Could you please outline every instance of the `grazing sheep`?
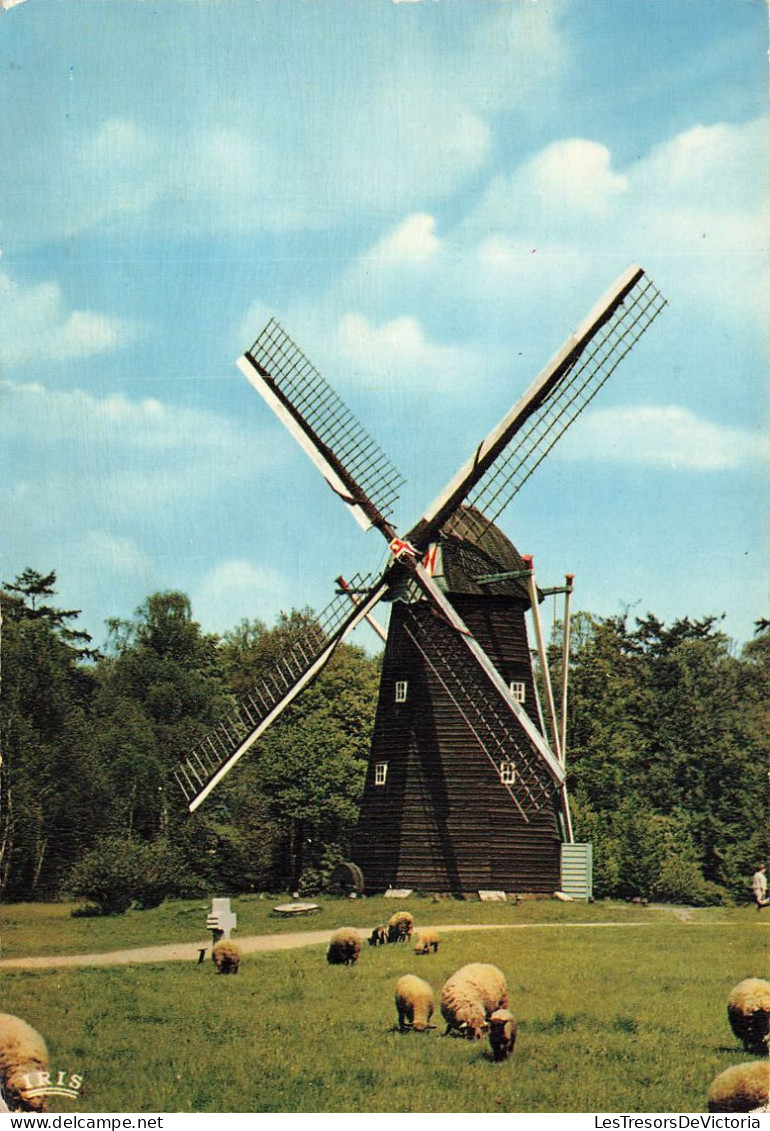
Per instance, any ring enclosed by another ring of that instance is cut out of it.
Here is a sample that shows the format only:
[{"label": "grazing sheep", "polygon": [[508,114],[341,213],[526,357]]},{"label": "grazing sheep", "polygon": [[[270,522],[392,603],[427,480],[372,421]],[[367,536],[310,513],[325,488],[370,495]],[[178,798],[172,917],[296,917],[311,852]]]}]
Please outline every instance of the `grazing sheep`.
[{"label": "grazing sheep", "polygon": [[455,1032],[471,1039],[481,1039],[483,1032],[487,1030],[489,1017],[495,1010],[508,1008],[508,997],[505,977],[497,967],[489,964],[473,963],[458,969],[444,984],[441,994],[441,1013],[447,1024],[445,1035]]},{"label": "grazing sheep", "polygon": [[407,911],[398,911],[389,919],[387,939],[388,942],[406,942],[412,935],[414,923],[412,915]]},{"label": "grazing sheep", "polygon": [[370,934],[368,941],[370,946],[375,946],[384,945],[387,941],[387,931],[384,925],[381,924],[375,927]]},{"label": "grazing sheep", "polygon": [[421,929],[418,934],[414,951],[418,955],[428,954],[431,950],[436,954],[439,943],[439,937],[437,933],[431,929]]},{"label": "grazing sheep", "polygon": [[493,1011],[489,1018],[489,1039],[495,1061],[502,1061],[512,1054],[517,1036],[517,1024],[512,1013],[506,1009],[501,1009]]},{"label": "grazing sheep", "polygon": [[9,1014],[0,1014],[0,1085],[4,1099],[10,1111],[46,1112],[45,1097],[26,1095],[30,1088],[29,1075],[39,1072],[49,1072],[49,1060],[47,1048],[43,1037],[27,1023],[20,1018]]},{"label": "grazing sheep", "polygon": [[749,978],[739,983],[729,992],[727,1005],[728,1019],[734,1034],[742,1043],[746,1051],[759,1056],[767,1056],[770,1031],[770,982],[756,978]]},{"label": "grazing sheep", "polygon": [[361,943],[359,933],[351,928],[340,928],[332,935],[327,953],[327,960],[329,964],[353,966],[357,962],[361,949]]},{"label": "grazing sheep", "polygon": [[395,994],[399,1030],[404,1032],[408,1027],[420,1032],[436,1027],[429,1023],[435,1008],[434,994],[430,984],[412,974],[402,976],[397,983]]},{"label": "grazing sheep", "polygon": [[708,1112],[750,1112],[764,1109],[770,1102],[770,1065],[765,1059],[732,1066],[722,1072],[712,1081],[707,1094]]},{"label": "grazing sheep", "polygon": [[239,969],[241,952],[237,944],[228,939],[223,939],[215,945],[212,951],[212,958],[218,974],[237,974]]}]

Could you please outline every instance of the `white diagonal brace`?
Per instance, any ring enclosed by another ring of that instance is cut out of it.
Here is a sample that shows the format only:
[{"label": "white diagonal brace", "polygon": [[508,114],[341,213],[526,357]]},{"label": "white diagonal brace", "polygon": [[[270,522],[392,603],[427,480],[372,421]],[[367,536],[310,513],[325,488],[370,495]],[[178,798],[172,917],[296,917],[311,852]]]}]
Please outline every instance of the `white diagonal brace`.
[{"label": "white diagonal brace", "polygon": [[388,589],[388,584],[381,580],[377,585],[352,611],[350,616],[340,627],[320,654],[278,701],[272,709],[213,776],[188,806],[190,812],[194,812],[218,784],[274,721],[322,669],[330,659],[337,646],[352,629],[373,609]]}]

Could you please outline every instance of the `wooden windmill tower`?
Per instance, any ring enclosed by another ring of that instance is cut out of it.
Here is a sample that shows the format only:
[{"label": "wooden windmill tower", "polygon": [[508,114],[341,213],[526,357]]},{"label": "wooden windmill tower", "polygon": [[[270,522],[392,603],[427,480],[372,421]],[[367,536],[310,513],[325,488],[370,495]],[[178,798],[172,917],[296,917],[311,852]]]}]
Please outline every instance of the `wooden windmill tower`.
[{"label": "wooden windmill tower", "polygon": [[558,887],[558,846],[570,823],[557,726],[548,738],[534,708],[535,691],[524,622],[526,607],[538,604],[532,574],[511,543],[494,524],[505,507],[661,310],[665,301],[639,266],[626,270],[414,526],[401,537],[390,518],[402,478],[327,383],[273,319],[238,364],[364,529],[376,527],[387,541],[392,556],[380,577],[354,577],[295,642],[270,673],[187,757],[174,774],[193,812],[329,660],[339,642],[383,600],[393,603],[374,737],[354,855],[370,892],[390,885],[454,891],[494,888],[540,891]]}]

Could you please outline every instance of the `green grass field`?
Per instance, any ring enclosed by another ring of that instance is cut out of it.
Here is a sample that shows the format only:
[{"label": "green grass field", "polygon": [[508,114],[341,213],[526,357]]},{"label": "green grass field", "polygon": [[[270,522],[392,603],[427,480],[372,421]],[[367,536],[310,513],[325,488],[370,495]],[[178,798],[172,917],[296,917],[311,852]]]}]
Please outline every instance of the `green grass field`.
[{"label": "green grass field", "polygon": [[[519,906],[407,900],[418,922],[508,922],[522,929],[445,933],[436,956],[416,957],[409,946],[364,947],[356,968],[328,967],[323,946],[246,956],[237,977],[217,977],[210,962],[36,971],[3,969],[3,1009],[23,1016],[47,1036],[54,1069],[80,1073],[85,1080],[79,1100],[55,1099],[49,1105],[54,1111],[373,1112],[703,1112],[707,1085],[719,1070],[746,1059],[727,1025],[725,1002],[730,986],[748,975],[766,976],[767,923],[750,908],[699,910],[683,921],[668,910],[640,910],[619,904],[564,905],[549,901]],[[438,995],[445,977],[468,961],[491,961],[505,971],[521,1034],[512,1060],[492,1063],[487,1045],[441,1037],[442,1027],[425,1034],[395,1032],[394,984],[400,974],[413,971],[430,981]],[[113,920],[71,920],[59,905],[4,907],[3,954],[37,932],[26,953],[59,953],[200,938],[201,905],[171,904],[157,910]],[[315,916],[291,922],[270,917],[270,902],[238,899],[239,933],[376,923],[393,901],[329,902]]]}]

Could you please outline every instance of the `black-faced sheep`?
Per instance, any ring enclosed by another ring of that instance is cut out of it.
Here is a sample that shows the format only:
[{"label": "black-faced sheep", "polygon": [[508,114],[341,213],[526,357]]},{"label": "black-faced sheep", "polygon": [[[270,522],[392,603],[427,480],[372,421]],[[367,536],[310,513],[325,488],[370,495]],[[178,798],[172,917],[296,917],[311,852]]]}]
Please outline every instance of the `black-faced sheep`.
[{"label": "black-faced sheep", "polygon": [[215,945],[212,951],[212,958],[218,974],[235,974],[239,971],[240,959],[240,948],[232,940],[224,939]]},{"label": "black-faced sheep", "polygon": [[398,911],[389,919],[387,939],[388,942],[406,942],[412,935],[414,923],[412,915],[407,911]]},{"label": "black-faced sheep", "polygon": [[327,960],[329,964],[353,966],[357,962],[361,949],[361,943],[359,933],[351,928],[339,928],[332,936],[327,952]]},{"label": "black-faced sheep", "polygon": [[493,1055],[495,1061],[502,1061],[512,1054],[518,1033],[517,1024],[512,1013],[506,1009],[500,1009],[494,1011],[489,1018],[489,1040]]},{"label": "black-faced sheep", "polygon": [[439,935],[433,930],[424,928],[419,931],[414,949],[414,954],[421,955],[427,954],[431,951],[436,954],[439,943]]},{"label": "black-faced sheep", "polygon": [[508,997],[505,977],[497,967],[489,964],[473,963],[458,969],[444,984],[441,994],[441,1012],[446,1024],[445,1034],[454,1033],[473,1039],[480,1039],[488,1027],[488,1019],[495,1010],[508,1008]]},{"label": "black-faced sheep", "polygon": [[707,1102],[709,1112],[750,1112],[764,1109],[770,1102],[770,1064],[766,1059],[732,1066],[719,1074],[712,1082],[708,1089]]},{"label": "black-faced sheep", "polygon": [[384,925],[381,924],[373,928],[368,940],[370,946],[375,946],[384,945],[387,941],[387,931]]},{"label": "black-faced sheep", "polygon": [[395,1002],[398,1015],[398,1026],[402,1032],[409,1028],[419,1032],[436,1027],[429,1024],[435,1008],[434,994],[430,984],[412,974],[402,976],[397,983],[395,994]]},{"label": "black-faced sheep", "polygon": [[767,1056],[770,1031],[770,982],[756,978],[748,978],[736,985],[728,994],[727,1009],[729,1022],[734,1034],[742,1043],[745,1050],[757,1056]]},{"label": "black-faced sheep", "polygon": [[8,1014],[0,1014],[0,1085],[4,1099],[10,1111],[33,1112],[46,1112],[45,1096],[31,1096],[27,1094],[34,1086],[34,1073],[49,1071],[48,1051],[43,1037],[25,1021],[18,1017]]}]

